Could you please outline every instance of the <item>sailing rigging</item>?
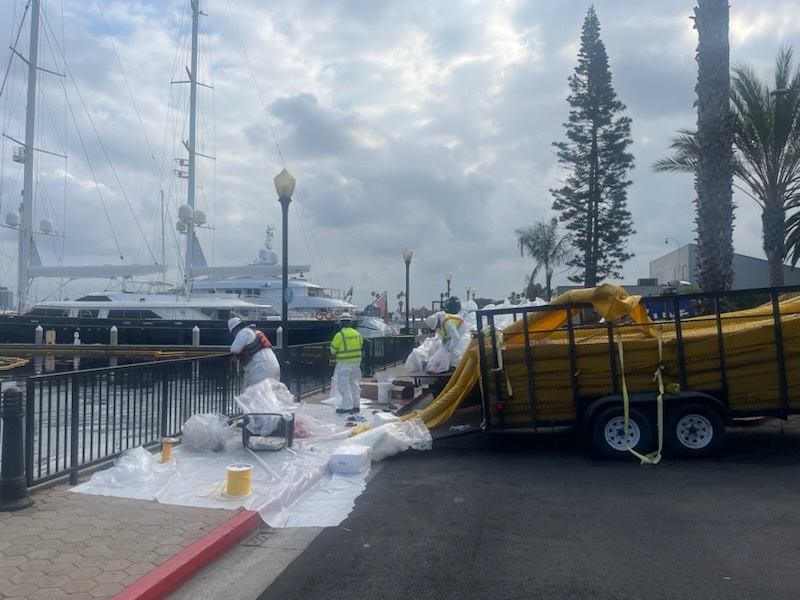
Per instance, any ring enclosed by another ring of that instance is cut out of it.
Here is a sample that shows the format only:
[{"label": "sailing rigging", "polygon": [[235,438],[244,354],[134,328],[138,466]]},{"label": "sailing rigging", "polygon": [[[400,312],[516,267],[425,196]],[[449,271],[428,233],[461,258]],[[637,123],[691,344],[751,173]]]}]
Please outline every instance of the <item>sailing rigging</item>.
[{"label": "sailing rigging", "polygon": [[[6,220],[11,225],[16,225],[19,235],[18,314],[11,317],[1,341],[31,342],[33,326],[40,325],[54,329],[59,338],[72,336],[76,330],[82,330],[81,338],[86,342],[104,343],[109,327],[126,328],[125,334],[120,333],[120,341],[131,343],[170,343],[163,336],[156,342],[146,330],[157,326],[164,331],[174,330],[178,332],[173,343],[185,343],[187,329],[201,325],[206,331],[201,343],[227,343],[226,321],[234,313],[263,323],[263,330],[275,329],[275,314],[266,300],[274,301],[270,296],[258,294],[243,302],[241,289],[224,286],[231,281],[225,277],[218,286],[223,288],[223,297],[212,297],[208,288],[200,298],[192,298],[192,289],[197,274],[212,274],[217,267],[208,267],[195,231],[206,223],[205,213],[196,208],[197,157],[214,158],[196,152],[198,87],[204,85],[198,78],[198,46],[200,11],[199,2],[192,2],[192,37],[190,66],[186,68],[190,90],[188,139],[183,142],[188,158],[176,158],[176,175],[187,182],[186,204],[179,206],[177,231],[186,235],[185,257],[183,263],[183,285],[168,295],[182,294],[184,303],[167,300],[167,294],[122,293],[118,294],[104,292],[86,295],[73,301],[51,301],[39,303],[28,311],[28,286],[33,277],[124,277],[165,272],[164,264],[119,266],[47,267],[41,265],[36,251],[31,228],[35,197],[33,186],[33,136],[36,112],[34,101],[28,101],[26,120],[26,140],[21,152],[25,165],[25,191],[20,216]],[[290,341],[297,343],[329,338],[330,325],[324,323],[343,310],[353,310],[353,305],[304,280],[302,276],[292,281],[306,291],[297,297],[316,298],[309,304],[317,313],[295,315],[309,323],[294,322]],[[36,89],[38,33],[40,1],[34,0],[31,6],[31,49],[28,64],[28,96],[35,98]],[[247,277],[274,277],[274,265],[263,262],[247,266]],[[274,282],[257,279],[253,286],[269,288]]]}]

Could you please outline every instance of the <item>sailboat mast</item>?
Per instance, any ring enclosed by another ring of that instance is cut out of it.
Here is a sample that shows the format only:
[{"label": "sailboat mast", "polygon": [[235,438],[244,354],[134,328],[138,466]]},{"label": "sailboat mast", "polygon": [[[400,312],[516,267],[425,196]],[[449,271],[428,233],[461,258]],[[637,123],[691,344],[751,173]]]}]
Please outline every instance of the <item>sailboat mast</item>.
[{"label": "sailboat mast", "polygon": [[[191,64],[189,72],[190,92],[189,121],[188,160],[188,182],[187,203],[193,214],[195,206],[196,168],[196,133],[197,89],[198,39],[199,32],[200,0],[192,0],[192,37]],[[184,277],[184,289],[186,294],[190,295],[193,277],[192,268],[195,236],[194,219],[189,219],[186,233],[187,237]]]},{"label": "sailboat mast", "polygon": [[38,53],[38,43],[40,8],[40,0],[32,0],[31,11],[31,21],[30,44],[28,64],[28,73],[24,162],[23,195],[19,236],[18,261],[18,310],[21,315],[27,305],[29,285],[29,271],[32,241],[33,190],[34,126]]}]

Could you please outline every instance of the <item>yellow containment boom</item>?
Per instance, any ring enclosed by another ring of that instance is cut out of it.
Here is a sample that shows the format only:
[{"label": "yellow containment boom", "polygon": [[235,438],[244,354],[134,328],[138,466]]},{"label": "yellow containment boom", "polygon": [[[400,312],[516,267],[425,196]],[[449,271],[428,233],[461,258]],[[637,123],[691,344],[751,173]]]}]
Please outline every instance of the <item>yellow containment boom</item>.
[{"label": "yellow containment boom", "polygon": [[[402,420],[421,418],[427,427],[431,428],[446,422],[474,388],[479,379],[478,349],[477,340],[472,340],[464,353],[458,366],[445,387],[433,402],[424,410],[403,415]],[[637,323],[645,326],[651,323],[644,306],[640,304],[640,296],[631,296],[621,287],[610,284],[604,284],[596,288],[571,290],[555,298],[550,304],[555,305],[591,303],[601,316],[607,320],[612,321],[627,315]],[[566,311],[561,308],[553,311],[543,310],[530,313],[527,320],[529,337],[535,338],[539,335],[544,336],[565,324],[567,317]],[[524,339],[524,321],[516,321],[503,330],[502,335],[508,345],[522,344]],[[367,424],[354,429],[350,435],[352,436],[371,429],[371,425]],[[572,314],[577,313],[579,309],[575,309]]]}]

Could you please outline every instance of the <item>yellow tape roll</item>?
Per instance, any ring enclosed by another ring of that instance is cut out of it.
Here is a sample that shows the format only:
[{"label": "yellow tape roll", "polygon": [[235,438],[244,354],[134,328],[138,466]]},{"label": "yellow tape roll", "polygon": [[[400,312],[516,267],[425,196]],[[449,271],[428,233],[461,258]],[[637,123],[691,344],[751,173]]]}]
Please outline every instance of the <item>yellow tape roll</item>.
[{"label": "yellow tape roll", "polygon": [[173,446],[180,442],[180,438],[162,438],[161,443],[161,458],[160,462],[165,463],[173,459],[172,452]]},{"label": "yellow tape roll", "polygon": [[227,476],[226,495],[233,497],[238,497],[250,495],[251,478],[253,465],[243,464],[232,464],[227,467]]}]

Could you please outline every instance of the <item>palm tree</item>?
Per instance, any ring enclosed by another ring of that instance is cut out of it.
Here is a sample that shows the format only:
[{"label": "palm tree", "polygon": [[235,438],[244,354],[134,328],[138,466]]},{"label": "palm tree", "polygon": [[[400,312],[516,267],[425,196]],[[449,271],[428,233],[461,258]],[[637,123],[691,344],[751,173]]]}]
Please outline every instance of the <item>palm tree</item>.
[{"label": "palm tree", "polygon": [[734,207],[732,198],[733,150],[735,120],[730,107],[729,16],[728,0],[699,0],[695,9],[695,25],[698,32],[697,60],[698,64],[697,92],[697,144],[698,150],[695,183],[696,196],[698,259],[698,283],[704,291],[727,290],[733,286],[733,229]]},{"label": "palm tree", "polygon": [[535,265],[528,280],[526,295],[529,300],[534,300],[535,296],[534,287],[534,279],[541,268],[545,267],[547,300],[549,301],[551,296],[551,287],[552,269],[567,261],[571,257],[573,250],[572,238],[569,234],[559,237],[558,232],[558,221],[555,217],[548,223],[543,219],[532,226],[521,228],[515,230],[521,255],[534,259]]},{"label": "palm tree", "polygon": [[[762,213],[762,243],[769,266],[770,286],[784,285],[783,264],[788,253],[794,266],[800,258],[800,200],[797,196],[800,192],[800,67],[793,68],[793,53],[791,47],[785,47],[779,52],[775,66],[775,90],[761,83],[751,67],[745,64],[735,66],[732,71],[731,103],[736,117],[734,165],[734,176],[742,185],[735,185],[760,205]],[[693,130],[681,129],[669,146],[675,153],[670,157],[657,161],[654,166],[655,171],[696,172],[699,149]]]}]

